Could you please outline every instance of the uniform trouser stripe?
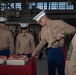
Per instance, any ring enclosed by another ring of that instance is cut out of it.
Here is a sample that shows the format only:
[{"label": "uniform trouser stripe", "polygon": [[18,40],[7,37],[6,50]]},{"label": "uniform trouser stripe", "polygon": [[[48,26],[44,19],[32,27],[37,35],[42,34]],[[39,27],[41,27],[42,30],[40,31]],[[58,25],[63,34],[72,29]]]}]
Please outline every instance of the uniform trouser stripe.
[{"label": "uniform trouser stripe", "polygon": [[66,50],[64,46],[62,48],[64,56],[64,63],[65,65],[66,57]]}]

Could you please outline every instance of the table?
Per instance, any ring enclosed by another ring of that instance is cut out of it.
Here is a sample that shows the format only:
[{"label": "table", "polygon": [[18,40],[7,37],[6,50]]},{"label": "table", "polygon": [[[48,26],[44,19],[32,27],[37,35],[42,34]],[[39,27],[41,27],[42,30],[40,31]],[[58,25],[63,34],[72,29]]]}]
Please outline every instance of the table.
[{"label": "table", "polygon": [[24,66],[19,66],[21,65],[17,66],[19,65],[0,65],[0,75],[37,75],[36,72],[36,63],[34,59],[29,59],[28,63]]}]

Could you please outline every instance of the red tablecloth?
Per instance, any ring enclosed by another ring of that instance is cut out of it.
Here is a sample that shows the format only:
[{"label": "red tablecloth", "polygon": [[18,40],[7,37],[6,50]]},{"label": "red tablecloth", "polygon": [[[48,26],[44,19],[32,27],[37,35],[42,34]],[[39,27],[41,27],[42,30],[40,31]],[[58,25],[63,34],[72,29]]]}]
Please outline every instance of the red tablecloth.
[{"label": "red tablecloth", "polygon": [[28,63],[24,66],[20,66],[12,65],[0,65],[0,75],[36,75],[36,64],[34,59],[29,59]]}]

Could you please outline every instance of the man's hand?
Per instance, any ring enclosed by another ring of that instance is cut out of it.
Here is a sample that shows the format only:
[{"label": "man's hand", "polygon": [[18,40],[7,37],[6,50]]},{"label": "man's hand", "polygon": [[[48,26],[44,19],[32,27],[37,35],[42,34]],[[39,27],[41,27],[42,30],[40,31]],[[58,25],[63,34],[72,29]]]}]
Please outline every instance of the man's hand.
[{"label": "man's hand", "polygon": [[33,51],[32,56],[33,57],[37,54],[36,51]]},{"label": "man's hand", "polygon": [[64,36],[60,33],[58,33],[58,35],[56,37],[57,40],[59,40]]}]

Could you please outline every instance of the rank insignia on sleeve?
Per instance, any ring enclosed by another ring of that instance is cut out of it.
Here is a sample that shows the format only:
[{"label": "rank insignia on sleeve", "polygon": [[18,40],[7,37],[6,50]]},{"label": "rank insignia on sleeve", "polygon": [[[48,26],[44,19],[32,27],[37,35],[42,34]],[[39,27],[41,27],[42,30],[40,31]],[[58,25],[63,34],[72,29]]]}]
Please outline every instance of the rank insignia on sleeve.
[{"label": "rank insignia on sleeve", "polygon": [[70,43],[69,50],[68,50],[66,59],[69,60],[70,60],[72,53],[73,48],[72,43]]}]

